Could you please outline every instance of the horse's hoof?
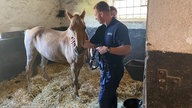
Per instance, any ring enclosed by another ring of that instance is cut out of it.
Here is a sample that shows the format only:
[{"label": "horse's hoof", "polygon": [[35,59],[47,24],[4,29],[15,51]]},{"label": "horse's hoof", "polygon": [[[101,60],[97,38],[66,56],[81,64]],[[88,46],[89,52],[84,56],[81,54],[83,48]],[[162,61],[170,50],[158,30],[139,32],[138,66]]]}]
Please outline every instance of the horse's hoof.
[{"label": "horse's hoof", "polygon": [[74,94],[76,95],[74,96],[79,97],[79,94],[77,93]]},{"label": "horse's hoof", "polygon": [[31,92],[31,90],[28,86],[27,88],[27,94],[30,94]]},{"label": "horse's hoof", "polygon": [[76,97],[80,97],[79,96],[78,90],[74,90],[74,94]]},{"label": "horse's hoof", "polygon": [[79,82],[78,85],[77,89],[79,90],[81,86],[81,84]]},{"label": "horse's hoof", "polygon": [[63,91],[68,87],[64,86],[62,86],[60,87],[61,91]]},{"label": "horse's hoof", "polygon": [[50,77],[46,80],[48,81],[52,80],[52,77]]},{"label": "horse's hoof", "polygon": [[79,99],[80,97],[78,93],[75,93],[71,96],[75,99]]},{"label": "horse's hoof", "polygon": [[80,96],[75,94],[76,93],[72,94],[71,95],[72,99],[77,100],[81,99],[80,98]]},{"label": "horse's hoof", "polygon": [[43,77],[47,80],[45,81],[49,81],[53,78],[51,77]]}]

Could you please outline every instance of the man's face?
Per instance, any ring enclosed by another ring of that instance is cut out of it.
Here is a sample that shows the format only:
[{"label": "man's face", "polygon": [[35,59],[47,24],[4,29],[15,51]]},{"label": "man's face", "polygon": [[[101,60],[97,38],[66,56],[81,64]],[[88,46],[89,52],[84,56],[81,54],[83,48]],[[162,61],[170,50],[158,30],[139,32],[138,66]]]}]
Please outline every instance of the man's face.
[{"label": "man's face", "polygon": [[94,9],[94,14],[96,21],[97,19],[99,23],[102,24],[103,24],[102,12],[100,12],[96,9]]}]

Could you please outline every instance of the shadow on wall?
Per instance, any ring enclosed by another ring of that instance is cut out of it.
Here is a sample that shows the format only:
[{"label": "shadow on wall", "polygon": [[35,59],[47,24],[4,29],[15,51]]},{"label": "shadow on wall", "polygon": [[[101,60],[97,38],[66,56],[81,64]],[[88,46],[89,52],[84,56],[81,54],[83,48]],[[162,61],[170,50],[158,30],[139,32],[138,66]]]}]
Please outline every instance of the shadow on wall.
[{"label": "shadow on wall", "polygon": [[132,51],[129,56],[125,57],[124,61],[125,63],[130,60],[135,59],[140,60],[144,60],[145,58],[145,50],[146,34],[146,30],[144,29],[129,29],[129,34],[132,47]]},{"label": "shadow on wall", "polygon": [[24,70],[26,60],[24,44],[24,35],[23,31],[19,31],[17,32],[13,32],[3,33],[1,34],[0,45],[0,81],[11,78],[11,77],[16,75],[20,73],[20,72]]}]

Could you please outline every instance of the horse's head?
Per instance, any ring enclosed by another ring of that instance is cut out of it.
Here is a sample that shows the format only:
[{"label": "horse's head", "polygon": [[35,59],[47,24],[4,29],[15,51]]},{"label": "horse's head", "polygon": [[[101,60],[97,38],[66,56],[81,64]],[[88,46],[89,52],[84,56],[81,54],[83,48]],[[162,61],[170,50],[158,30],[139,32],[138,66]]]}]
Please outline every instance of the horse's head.
[{"label": "horse's head", "polygon": [[73,15],[68,12],[67,13],[68,17],[70,21],[70,24],[69,29],[70,29],[76,34],[75,38],[77,38],[77,44],[78,42],[77,48],[78,46],[78,52],[83,49],[83,45],[86,39],[87,41],[88,37],[86,31],[85,32],[86,26],[84,20],[85,14],[85,10],[80,14],[82,15],[76,14]]}]

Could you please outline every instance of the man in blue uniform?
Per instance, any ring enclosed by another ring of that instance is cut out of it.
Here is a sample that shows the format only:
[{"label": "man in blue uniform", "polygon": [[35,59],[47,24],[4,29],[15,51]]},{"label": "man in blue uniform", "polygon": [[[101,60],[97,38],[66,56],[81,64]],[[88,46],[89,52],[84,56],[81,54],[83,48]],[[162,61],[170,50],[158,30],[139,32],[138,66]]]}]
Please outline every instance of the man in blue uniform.
[{"label": "man in blue uniform", "polygon": [[110,9],[109,5],[105,2],[103,1],[99,1],[94,7],[94,14],[99,23],[102,24],[96,31],[97,36],[96,34],[90,39],[90,41],[87,40],[84,44],[84,48],[89,48],[97,46],[96,50],[98,50],[100,54],[99,58],[100,74],[100,87],[99,100],[99,104],[100,108],[116,108],[117,106],[117,95],[116,91],[117,89],[124,72],[123,57],[129,54],[131,50],[131,48],[128,31],[127,27],[119,21],[115,19],[115,18],[111,16]]}]

